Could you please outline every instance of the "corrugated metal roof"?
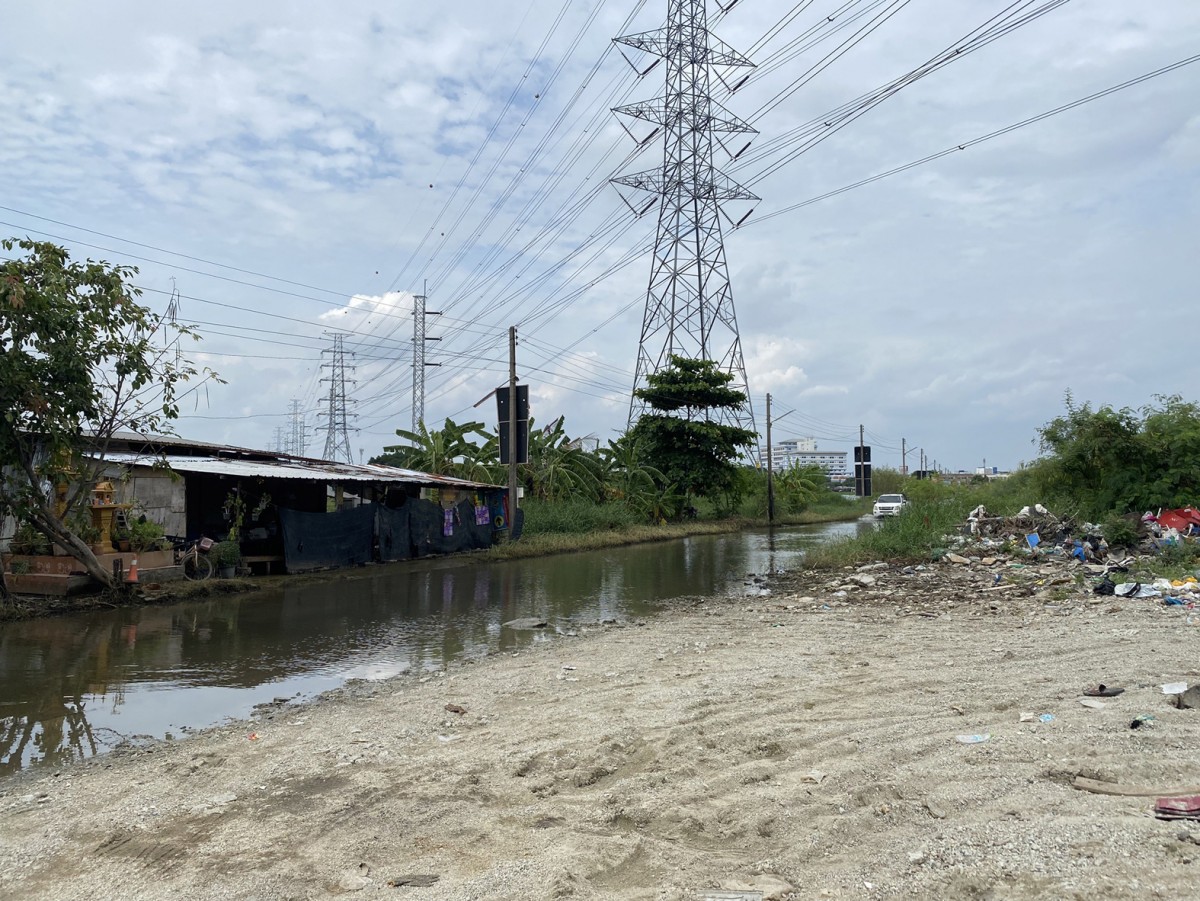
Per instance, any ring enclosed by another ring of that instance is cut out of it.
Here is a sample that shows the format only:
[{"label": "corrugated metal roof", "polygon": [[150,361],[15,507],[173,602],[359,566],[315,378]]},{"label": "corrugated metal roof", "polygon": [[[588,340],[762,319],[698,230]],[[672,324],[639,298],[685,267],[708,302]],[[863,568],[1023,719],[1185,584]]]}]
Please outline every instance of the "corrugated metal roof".
[{"label": "corrugated metal roof", "polygon": [[166,462],[174,471],[224,475],[234,477],[248,477],[309,480],[335,482],[388,482],[411,483],[440,487],[466,489],[499,488],[504,487],[406,469],[376,464],[349,464],[325,461],[310,461],[293,458],[274,461],[257,461],[220,457],[198,457],[168,454],[161,457],[142,454],[114,452],[105,456],[108,462],[129,465],[154,466]]}]

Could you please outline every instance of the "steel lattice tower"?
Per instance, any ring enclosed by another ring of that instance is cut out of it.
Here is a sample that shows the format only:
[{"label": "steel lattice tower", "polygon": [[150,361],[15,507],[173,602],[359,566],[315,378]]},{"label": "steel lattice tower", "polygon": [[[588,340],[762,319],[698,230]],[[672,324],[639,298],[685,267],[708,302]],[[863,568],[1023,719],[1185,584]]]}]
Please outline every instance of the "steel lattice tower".
[{"label": "steel lattice tower", "polygon": [[297,399],[292,399],[289,415],[290,419],[290,431],[284,448],[285,452],[298,456],[305,456],[307,453],[308,437],[306,424],[301,406],[301,401]]},{"label": "steel lattice tower", "polygon": [[[716,145],[725,148],[721,135],[754,135],[756,131],[712,99],[711,84],[725,67],[753,66],[749,60],[708,33],[706,0],[669,0],[668,22],[664,29],[616,38],[616,42],[663,58],[666,62],[666,92],[661,98],[616,108],[614,112],[659,126],[644,142],[664,131],[663,167],[612,179],[614,184],[658,195],[658,224],[633,390],[647,386],[646,377],[667,365],[670,354],[710,360],[734,377],[728,387],[749,393],[722,235],[722,217],[735,224],[722,209],[723,201],[759,199],[723,173],[713,164]],[[721,419],[732,425],[755,430],[752,404],[748,401],[742,409],[721,412]],[[643,411],[645,404],[633,396],[629,416],[630,426]],[[657,202],[653,200],[634,213],[645,213]]]},{"label": "steel lattice tower", "polygon": [[327,410],[319,415],[327,419],[326,428],[327,433],[324,454],[325,460],[343,460],[348,463],[354,463],[350,445],[348,421],[350,417],[347,408],[346,385],[348,381],[353,385],[353,380],[345,378],[347,369],[353,372],[355,366],[346,364],[346,353],[344,349],[344,335],[340,333],[325,333],[333,339],[333,348],[321,352],[330,355],[330,361],[322,363],[322,370],[328,370],[331,374],[321,379],[322,383],[326,382],[330,384]]},{"label": "steel lattice tower", "polygon": [[427,294],[414,295],[413,372],[412,429],[413,433],[419,433],[424,420],[425,398],[425,369],[430,366],[439,366],[440,364],[426,362],[426,343],[432,341],[440,341],[440,338],[428,337],[426,333],[426,317],[442,315],[440,312],[426,311]]}]

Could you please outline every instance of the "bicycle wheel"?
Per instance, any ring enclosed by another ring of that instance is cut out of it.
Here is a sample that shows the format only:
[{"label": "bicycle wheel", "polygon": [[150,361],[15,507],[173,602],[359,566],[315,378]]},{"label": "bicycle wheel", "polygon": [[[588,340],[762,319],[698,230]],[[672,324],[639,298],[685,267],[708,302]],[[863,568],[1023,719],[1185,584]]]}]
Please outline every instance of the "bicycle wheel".
[{"label": "bicycle wheel", "polygon": [[184,573],[185,578],[195,581],[209,579],[212,574],[212,563],[208,556],[197,555],[186,557],[183,563]]}]

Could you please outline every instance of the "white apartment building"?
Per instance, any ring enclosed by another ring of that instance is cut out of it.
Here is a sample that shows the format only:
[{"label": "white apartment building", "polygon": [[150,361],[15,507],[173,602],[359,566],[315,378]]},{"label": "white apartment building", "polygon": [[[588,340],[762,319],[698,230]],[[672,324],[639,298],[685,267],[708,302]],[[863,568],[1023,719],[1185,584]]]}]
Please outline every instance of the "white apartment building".
[{"label": "white apartment building", "polygon": [[[773,468],[819,466],[830,478],[844,478],[849,475],[847,451],[820,451],[815,437],[785,439],[774,445],[771,456]],[[767,451],[764,446],[762,453],[765,461]]]}]

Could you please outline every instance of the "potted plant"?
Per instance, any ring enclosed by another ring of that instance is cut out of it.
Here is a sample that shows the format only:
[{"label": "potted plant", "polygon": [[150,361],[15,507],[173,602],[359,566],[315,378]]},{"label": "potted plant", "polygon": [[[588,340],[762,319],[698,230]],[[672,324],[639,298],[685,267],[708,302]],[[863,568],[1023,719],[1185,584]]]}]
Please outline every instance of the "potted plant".
[{"label": "potted plant", "polygon": [[228,579],[234,577],[236,573],[236,568],[241,559],[240,544],[236,541],[227,540],[215,543],[208,553],[220,578]]},{"label": "potted plant", "polygon": [[16,531],[11,541],[10,548],[13,555],[45,555],[50,553],[50,543],[46,536],[32,525],[24,522]]},{"label": "potted plant", "polygon": [[129,538],[131,549],[136,552],[145,552],[162,549],[164,533],[162,526],[152,521],[140,518],[129,524]]}]

